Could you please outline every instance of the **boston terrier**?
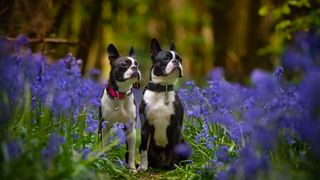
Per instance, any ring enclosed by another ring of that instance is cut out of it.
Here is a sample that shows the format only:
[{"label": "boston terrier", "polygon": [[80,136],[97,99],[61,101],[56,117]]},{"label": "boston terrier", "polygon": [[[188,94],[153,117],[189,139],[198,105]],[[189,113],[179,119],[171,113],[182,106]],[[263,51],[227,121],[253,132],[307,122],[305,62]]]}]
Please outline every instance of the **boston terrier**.
[{"label": "boston terrier", "polygon": [[[114,123],[121,122],[125,125],[124,129],[126,136],[126,148],[127,146],[126,160],[131,171],[136,172],[135,159],[136,131],[135,126],[137,117],[136,110],[136,106],[134,101],[134,97],[132,93],[132,88],[134,83],[141,80],[141,74],[138,67],[138,63],[136,59],[134,49],[132,48],[130,49],[129,56],[120,56],[120,55],[116,47],[112,44],[110,44],[107,49],[108,54],[111,67],[108,83],[103,91],[103,94],[101,100],[100,116],[99,129],[99,136],[103,144],[107,144],[108,132]],[[107,123],[103,123],[104,120],[108,121]]]},{"label": "boston terrier", "polygon": [[140,148],[141,158],[141,163],[138,170],[143,171],[149,167],[171,169],[182,160],[183,160],[180,155],[175,153],[175,148],[182,143],[183,143],[181,131],[184,111],[177,92],[173,88],[176,83],[183,75],[182,60],[175,50],[175,46],[172,42],[170,50],[162,50],[157,40],[152,38],[151,45],[151,54],[152,64],[149,81],[144,90],[143,94],[143,98],[139,108],[140,119],[141,121],[141,144]]}]

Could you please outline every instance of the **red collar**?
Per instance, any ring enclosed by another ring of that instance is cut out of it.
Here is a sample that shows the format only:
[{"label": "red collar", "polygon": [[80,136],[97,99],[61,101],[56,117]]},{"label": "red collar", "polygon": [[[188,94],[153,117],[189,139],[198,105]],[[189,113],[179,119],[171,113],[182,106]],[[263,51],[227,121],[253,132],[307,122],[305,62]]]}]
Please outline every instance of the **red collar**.
[{"label": "red collar", "polygon": [[113,97],[115,99],[119,99],[121,100],[125,98],[127,94],[129,97],[131,94],[131,90],[128,92],[120,92],[111,87],[112,86],[107,85],[106,90],[109,96]]}]

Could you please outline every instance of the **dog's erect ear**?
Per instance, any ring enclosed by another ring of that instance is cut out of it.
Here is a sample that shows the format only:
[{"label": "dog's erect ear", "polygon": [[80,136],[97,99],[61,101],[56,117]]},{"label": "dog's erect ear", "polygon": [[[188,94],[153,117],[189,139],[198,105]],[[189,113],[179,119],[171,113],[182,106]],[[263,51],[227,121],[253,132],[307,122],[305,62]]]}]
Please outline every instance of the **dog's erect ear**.
[{"label": "dog's erect ear", "polygon": [[110,62],[111,61],[113,61],[119,57],[120,55],[116,47],[112,44],[110,44],[107,49],[108,54]]},{"label": "dog's erect ear", "polygon": [[173,51],[177,50],[176,49],[174,42],[172,40],[170,50]]},{"label": "dog's erect ear", "polygon": [[134,50],[132,46],[129,52],[129,56],[133,58],[136,58],[136,55]]},{"label": "dog's erect ear", "polygon": [[154,37],[151,42],[151,55],[152,57],[158,54],[161,50],[161,48],[158,42]]}]

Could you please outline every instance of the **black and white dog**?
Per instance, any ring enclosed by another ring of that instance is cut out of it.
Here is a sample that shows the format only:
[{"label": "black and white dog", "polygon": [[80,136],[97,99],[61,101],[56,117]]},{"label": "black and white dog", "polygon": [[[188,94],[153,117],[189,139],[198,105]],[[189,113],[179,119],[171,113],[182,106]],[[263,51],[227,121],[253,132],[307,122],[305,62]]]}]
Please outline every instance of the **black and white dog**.
[{"label": "black and white dog", "polygon": [[[133,83],[141,80],[141,74],[139,70],[138,65],[133,48],[130,49],[129,56],[121,56],[116,48],[112,43],[107,47],[111,69],[108,83],[102,94],[101,103],[100,114],[101,116],[99,126],[99,134],[102,135],[102,140],[103,144],[107,144],[107,134],[113,124],[117,122],[121,122],[125,124],[124,130],[126,134],[126,143],[127,147],[126,160],[130,169],[136,172],[135,161],[136,130],[135,127],[137,117],[136,110],[136,106],[134,101],[134,97],[132,93],[132,89]],[[102,128],[104,119],[108,121],[105,128]]]},{"label": "black and white dog", "polygon": [[145,170],[149,167],[170,169],[182,159],[174,150],[176,146],[183,142],[181,132],[184,111],[178,95],[173,88],[179,78],[183,77],[182,59],[175,51],[175,46],[172,42],[170,50],[162,50],[157,40],[152,38],[151,47],[151,54],[152,64],[149,81],[144,90],[143,97],[139,110],[141,122],[141,144],[140,148],[141,158],[141,163],[138,170]]}]

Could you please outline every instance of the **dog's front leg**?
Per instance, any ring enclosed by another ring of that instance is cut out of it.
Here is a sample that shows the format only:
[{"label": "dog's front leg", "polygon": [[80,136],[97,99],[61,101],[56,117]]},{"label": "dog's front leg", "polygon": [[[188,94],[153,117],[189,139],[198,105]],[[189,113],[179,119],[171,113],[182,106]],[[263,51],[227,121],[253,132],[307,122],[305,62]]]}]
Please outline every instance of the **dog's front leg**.
[{"label": "dog's front leg", "polygon": [[148,169],[148,151],[150,140],[150,129],[146,121],[142,124],[141,133],[141,144],[140,148],[141,154],[141,162],[138,170],[140,171],[144,171]]},{"label": "dog's front leg", "polygon": [[108,123],[104,125],[106,127],[102,128],[101,127],[101,132],[102,130],[101,135],[102,145],[104,146],[108,145],[109,135],[110,130],[112,126],[112,124]]},{"label": "dog's front leg", "polygon": [[127,144],[128,158],[128,165],[130,170],[134,172],[136,172],[135,160],[135,156],[136,134],[135,123],[133,123],[129,125],[131,126],[129,127],[127,127],[126,134],[127,141],[128,145]]}]

